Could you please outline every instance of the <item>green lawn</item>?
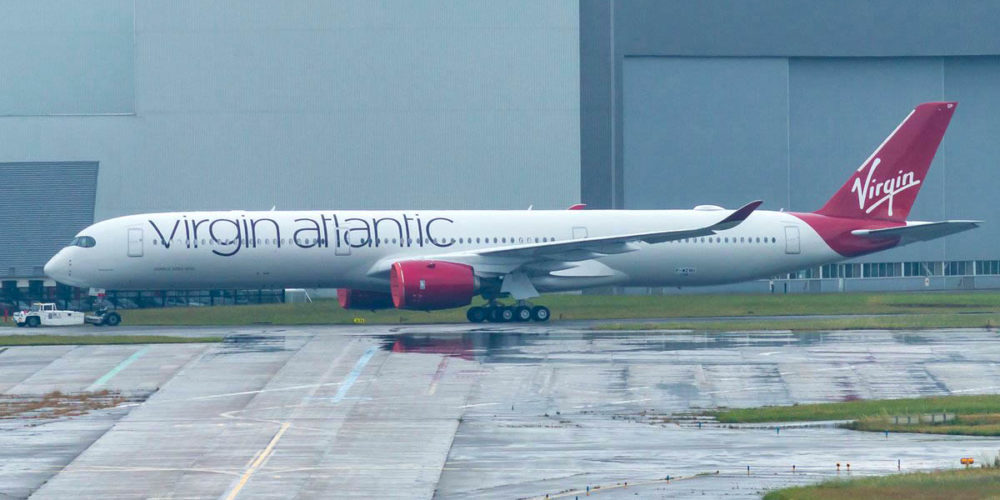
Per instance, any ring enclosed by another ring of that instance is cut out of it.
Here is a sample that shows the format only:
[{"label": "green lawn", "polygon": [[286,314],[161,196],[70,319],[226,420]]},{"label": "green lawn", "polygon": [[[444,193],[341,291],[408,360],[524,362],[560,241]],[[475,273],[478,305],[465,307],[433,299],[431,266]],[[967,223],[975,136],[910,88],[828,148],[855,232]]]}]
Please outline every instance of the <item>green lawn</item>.
[{"label": "green lawn", "polygon": [[790,406],[768,406],[756,408],[728,409],[711,412],[721,423],[750,423],[833,420],[850,420],[887,415],[921,414],[946,412],[960,414],[977,414],[1000,413],[1000,395],[962,395],[901,399],[871,400],[860,400],[832,403],[802,404]]},{"label": "green lawn", "polygon": [[[844,427],[857,430],[880,432],[886,431],[989,436],[1000,436],[1000,395],[963,395],[886,400],[860,400],[845,402],[721,410],[708,413],[723,423],[753,423],[840,420],[853,420]],[[891,416],[917,416],[948,413],[957,415],[955,419],[946,423],[892,424],[887,418]]]},{"label": "green lawn", "polygon": [[117,344],[148,344],[221,342],[223,337],[188,337],[144,335],[61,335],[29,334],[27,335],[0,335],[0,346],[26,346],[49,345],[94,345]]},{"label": "green lawn", "polygon": [[1000,469],[993,467],[962,470],[949,470],[924,473],[912,473],[854,479],[840,479],[823,482],[815,485],[789,488],[773,491],[764,496],[764,500],[843,500],[866,499],[910,499],[914,500],[947,499],[972,499],[997,498],[1000,494]]},{"label": "green lawn", "polygon": [[889,422],[883,417],[864,417],[844,426],[849,429],[876,432],[901,432],[982,436],[1000,436],[1000,413],[983,413],[981,414],[957,414],[955,420],[944,423],[896,424]]},{"label": "green lawn", "polygon": [[[768,329],[815,330],[893,328],[988,327],[1000,325],[1000,291],[976,292],[858,293],[770,295],[752,294],[636,296],[615,296],[560,294],[543,296],[533,302],[551,308],[553,321],[587,319],[666,319],[647,323],[611,323],[594,326],[599,329],[614,330],[672,329],[719,330],[763,330]],[[465,322],[465,308],[429,312],[390,310],[372,311],[345,311],[332,299],[321,299],[312,303],[141,309],[120,311],[125,325],[159,325],[350,324],[358,317],[368,323],[446,323]],[[789,318],[750,320],[685,321],[681,318],[842,315],[840,314],[870,314],[878,317],[826,318]]]},{"label": "green lawn", "polygon": [[[552,311],[552,320],[697,317],[856,314],[885,314],[899,316],[879,319],[878,328],[907,328],[956,327],[997,325],[1000,320],[1000,291],[959,293],[821,294],[771,295],[747,294],[640,296],[548,295],[538,298],[535,303],[548,306]],[[284,324],[325,324],[352,323],[359,317],[370,323],[410,323],[465,322],[465,309],[428,312],[389,310],[377,311],[345,311],[333,300],[319,300],[309,304],[282,304],[151,309],[121,311],[125,325],[243,325],[259,323]],[[706,329],[769,329],[773,322],[721,322],[706,323],[669,323],[665,328]],[[810,329],[862,328],[875,323],[871,318],[834,318],[801,323]],[[602,328],[637,328],[633,325],[610,325]],[[778,328],[791,328],[791,324]]]}]

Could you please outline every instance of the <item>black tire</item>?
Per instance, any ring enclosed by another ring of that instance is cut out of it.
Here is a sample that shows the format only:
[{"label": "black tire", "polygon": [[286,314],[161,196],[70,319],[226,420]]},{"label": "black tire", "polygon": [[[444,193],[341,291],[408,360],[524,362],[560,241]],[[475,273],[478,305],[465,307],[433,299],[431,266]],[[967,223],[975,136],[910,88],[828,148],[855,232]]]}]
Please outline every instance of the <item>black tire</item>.
[{"label": "black tire", "polygon": [[486,311],[486,321],[495,323],[503,321],[500,318],[500,313],[501,307],[487,307],[485,311]]},{"label": "black tire", "polygon": [[509,322],[514,320],[515,316],[514,312],[514,308],[510,307],[502,307],[498,309],[498,317],[500,322]]},{"label": "black tire", "polygon": [[531,317],[534,321],[539,322],[545,322],[549,320],[550,316],[550,311],[547,307],[543,306],[537,306],[531,309]]},{"label": "black tire", "polygon": [[114,312],[110,312],[104,317],[103,324],[110,326],[117,326],[121,323],[121,319],[120,315]]},{"label": "black tire", "polygon": [[26,319],[26,323],[28,327],[34,328],[40,326],[40,318],[36,316],[31,316]]},{"label": "black tire", "polygon": [[25,327],[26,325],[26,323],[20,322],[15,322],[16,326],[19,327]]},{"label": "black tire", "polygon": [[532,311],[530,307],[524,306],[518,306],[514,308],[514,320],[518,322],[526,322],[531,321],[532,317]]},{"label": "black tire", "polygon": [[487,315],[487,311],[483,307],[476,306],[470,307],[467,311],[467,318],[469,322],[474,323],[480,323],[486,320]]}]

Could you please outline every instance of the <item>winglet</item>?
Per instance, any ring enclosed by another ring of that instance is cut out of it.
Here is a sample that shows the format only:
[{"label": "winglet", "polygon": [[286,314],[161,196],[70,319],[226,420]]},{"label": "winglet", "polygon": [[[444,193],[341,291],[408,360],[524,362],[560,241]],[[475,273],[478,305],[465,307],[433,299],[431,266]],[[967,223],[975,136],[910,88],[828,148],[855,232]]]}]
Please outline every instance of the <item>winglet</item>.
[{"label": "winglet", "polygon": [[724,219],[709,228],[713,230],[722,230],[729,229],[738,225],[744,221],[754,211],[764,202],[761,200],[757,200],[747,204],[736,210]]},{"label": "winglet", "polygon": [[586,208],[587,204],[581,203],[577,203],[579,204],[574,204],[570,206],[567,210],[582,210]]}]

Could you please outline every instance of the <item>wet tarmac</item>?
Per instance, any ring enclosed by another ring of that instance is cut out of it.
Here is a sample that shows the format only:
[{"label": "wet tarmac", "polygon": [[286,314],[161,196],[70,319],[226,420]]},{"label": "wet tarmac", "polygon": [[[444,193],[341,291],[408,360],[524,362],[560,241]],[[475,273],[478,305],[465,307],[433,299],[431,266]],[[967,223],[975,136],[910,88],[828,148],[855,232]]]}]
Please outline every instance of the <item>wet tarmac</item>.
[{"label": "wet tarmac", "polygon": [[[685,417],[701,409],[946,394],[996,393],[1000,386],[1000,340],[995,332],[983,330],[900,332],[773,333],[595,332],[580,324],[551,325],[342,326],[214,328],[120,328],[116,334],[226,336],[222,344],[12,347],[0,353],[0,390],[9,396],[110,389],[138,401],[77,417],[0,419],[0,497],[200,498],[331,497],[406,498],[545,498],[584,496],[587,486],[598,497],[755,498],[768,489],[840,476],[878,474],[958,466],[960,456],[991,459],[1000,453],[1000,439],[851,432],[830,425],[732,428],[698,424]],[[73,328],[45,331],[70,335],[93,334],[95,329]]]}]

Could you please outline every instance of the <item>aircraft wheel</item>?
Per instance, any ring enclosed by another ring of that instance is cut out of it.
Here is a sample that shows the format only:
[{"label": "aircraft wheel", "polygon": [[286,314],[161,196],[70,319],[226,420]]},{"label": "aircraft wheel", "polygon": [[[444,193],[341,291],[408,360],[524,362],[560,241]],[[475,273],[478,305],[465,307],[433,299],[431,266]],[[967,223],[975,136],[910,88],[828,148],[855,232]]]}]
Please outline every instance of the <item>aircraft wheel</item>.
[{"label": "aircraft wheel", "polygon": [[532,315],[531,308],[526,306],[517,306],[514,310],[514,320],[518,322],[526,322],[532,320]]},{"label": "aircraft wheel", "polygon": [[491,306],[491,307],[486,308],[486,320],[490,322],[501,322],[500,315],[500,311],[502,307]]},{"label": "aircraft wheel", "polygon": [[531,317],[534,321],[539,322],[545,322],[549,320],[550,316],[550,311],[547,307],[543,306],[537,306],[531,309]]},{"label": "aircraft wheel", "polygon": [[103,321],[103,323],[109,326],[118,326],[121,322],[121,318],[119,314],[112,312],[106,315]]},{"label": "aircraft wheel", "polygon": [[480,323],[486,320],[487,316],[487,310],[482,307],[475,306],[471,307],[467,310],[467,318],[469,322],[476,323]]},{"label": "aircraft wheel", "polygon": [[513,320],[515,316],[513,307],[499,307],[498,310],[498,317],[500,322],[509,322]]},{"label": "aircraft wheel", "polygon": [[26,319],[26,323],[28,327],[34,328],[39,326],[40,324],[40,320],[39,318],[35,316],[31,316]]}]

